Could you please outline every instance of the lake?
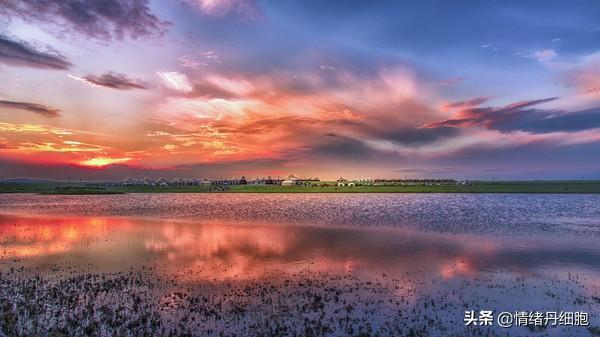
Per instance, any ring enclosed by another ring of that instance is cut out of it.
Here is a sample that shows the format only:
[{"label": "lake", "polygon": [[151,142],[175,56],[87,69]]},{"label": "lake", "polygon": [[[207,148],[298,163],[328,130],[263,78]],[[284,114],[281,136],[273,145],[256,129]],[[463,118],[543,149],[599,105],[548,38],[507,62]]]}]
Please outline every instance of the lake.
[{"label": "lake", "polygon": [[[251,336],[268,335],[361,336],[432,335],[517,335],[586,336],[600,331],[600,195],[460,194],[142,194],[79,196],[48,196],[28,194],[0,194],[0,296],[4,334],[126,335],[133,332],[141,333],[209,336],[230,335]],[[549,326],[465,326],[465,310],[503,312],[586,312],[587,325]]]}]

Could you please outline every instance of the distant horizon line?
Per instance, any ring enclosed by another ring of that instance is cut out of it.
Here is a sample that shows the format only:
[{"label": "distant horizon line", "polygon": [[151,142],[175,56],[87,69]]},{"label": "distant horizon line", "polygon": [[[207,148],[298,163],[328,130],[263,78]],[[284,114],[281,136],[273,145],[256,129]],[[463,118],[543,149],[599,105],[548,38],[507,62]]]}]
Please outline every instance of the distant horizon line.
[{"label": "distant horizon line", "polygon": [[[179,179],[188,180],[196,180],[200,181],[205,180],[213,181],[220,180],[231,180],[240,179],[243,177],[249,181],[255,180],[255,178],[246,178],[246,176],[238,176],[240,177],[200,178],[186,178],[182,177],[170,178],[130,177],[119,179],[102,179],[88,180],[81,178],[76,178],[64,180],[59,179],[41,178],[13,177],[15,178],[0,178],[0,183],[7,182],[42,182],[65,183],[114,183],[121,182],[128,179],[147,179],[155,181],[164,179],[170,181]],[[504,179],[480,179],[470,178],[466,179],[446,178],[437,178],[429,177],[427,178],[343,178],[347,180],[358,181],[371,181],[375,180],[388,181],[441,181],[445,180],[462,181],[501,182],[518,181],[522,182],[533,181],[553,181],[557,182],[564,181],[600,181],[600,178],[566,178],[562,179],[540,178],[526,178]],[[334,181],[342,177],[335,179],[319,179],[316,177],[310,177],[308,178],[301,178],[298,180],[307,180],[316,178],[320,181]],[[277,180],[285,180],[285,177],[278,177],[270,177]],[[265,179],[268,177],[261,177],[260,178]]]}]

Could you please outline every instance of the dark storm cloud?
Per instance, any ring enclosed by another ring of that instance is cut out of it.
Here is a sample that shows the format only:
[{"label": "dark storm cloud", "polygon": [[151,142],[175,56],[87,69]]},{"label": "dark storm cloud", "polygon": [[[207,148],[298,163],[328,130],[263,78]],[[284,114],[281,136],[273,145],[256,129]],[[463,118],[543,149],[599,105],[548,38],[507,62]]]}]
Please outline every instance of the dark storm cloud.
[{"label": "dark storm cloud", "polygon": [[60,110],[43,105],[35,103],[25,102],[18,102],[12,101],[0,100],[0,108],[16,109],[21,110],[29,111],[46,117],[56,117],[60,116]]},{"label": "dark storm cloud", "polygon": [[558,98],[548,98],[538,100],[525,101],[511,104],[502,108],[488,107],[471,107],[457,111],[455,117],[439,122],[427,124],[423,127],[437,130],[451,128],[465,128],[479,126],[501,131],[513,131],[518,130],[539,133],[566,131],[578,131],[596,128],[600,127],[600,107],[586,110],[570,112],[564,111],[539,109],[534,106],[555,100]]},{"label": "dark storm cloud", "polygon": [[69,68],[71,64],[65,57],[56,52],[50,51],[41,51],[30,45],[22,41],[17,41],[1,34],[0,35],[0,62],[6,64],[31,67],[35,68],[64,70]]},{"label": "dark storm cloud", "polygon": [[17,16],[27,21],[36,21],[42,23],[49,23],[64,27],[88,37],[105,40],[117,39],[121,40],[127,37],[135,39],[150,36],[161,36],[168,24],[154,15],[149,8],[147,0],[73,0],[23,0],[21,1],[3,1],[0,13],[7,16]]},{"label": "dark storm cloud", "polygon": [[108,88],[116,89],[120,90],[141,89],[147,89],[147,87],[142,83],[136,80],[130,79],[126,75],[117,73],[110,72],[99,76],[92,75],[88,75],[83,78],[87,81],[92,84]]}]

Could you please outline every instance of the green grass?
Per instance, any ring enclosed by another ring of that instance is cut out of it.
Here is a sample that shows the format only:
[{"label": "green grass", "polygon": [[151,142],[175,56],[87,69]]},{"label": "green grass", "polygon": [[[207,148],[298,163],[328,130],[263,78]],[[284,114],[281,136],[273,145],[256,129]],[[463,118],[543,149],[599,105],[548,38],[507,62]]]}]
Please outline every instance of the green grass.
[{"label": "green grass", "polygon": [[289,187],[277,186],[244,185],[231,187],[231,192],[248,193],[275,193],[279,192],[298,193],[600,193],[600,181],[590,182],[555,182],[547,181],[545,182],[484,182],[471,185],[451,185],[429,186],[425,185],[403,186],[359,186],[349,187],[325,186],[327,187],[315,186],[308,187],[300,186]]},{"label": "green grass", "polygon": [[209,192],[209,188],[202,186],[169,186],[165,187],[153,186],[129,186],[125,187],[115,187],[114,189],[121,192],[126,193],[200,193]]},{"label": "green grass", "polygon": [[0,193],[29,193],[48,194],[71,195],[107,194],[122,194],[126,192],[114,189],[97,186],[87,186],[83,184],[52,183],[51,183],[0,183]]},{"label": "green grass", "polygon": [[[600,181],[505,181],[501,182],[477,182],[472,185],[451,185],[429,186],[425,185],[403,186],[360,186],[348,187],[326,186],[299,186],[287,187],[276,185],[243,185],[231,186],[227,193],[600,193]],[[97,194],[148,193],[202,193],[209,192],[209,187],[199,186],[170,186],[166,187],[150,186],[109,187],[72,183],[0,183],[0,193],[29,193],[74,195]]]}]

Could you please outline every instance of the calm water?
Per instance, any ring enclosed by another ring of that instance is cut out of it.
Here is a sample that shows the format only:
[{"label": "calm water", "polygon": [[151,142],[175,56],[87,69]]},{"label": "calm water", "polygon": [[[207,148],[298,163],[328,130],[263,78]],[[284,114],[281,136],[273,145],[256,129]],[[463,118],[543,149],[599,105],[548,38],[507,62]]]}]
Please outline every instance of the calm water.
[{"label": "calm water", "polygon": [[136,194],[101,196],[49,196],[24,194],[16,195],[0,194],[0,213],[7,214],[102,216],[128,216],[172,219],[256,222],[304,226],[391,227],[448,233],[475,233],[513,236],[523,234],[569,234],[588,237],[600,235],[600,195],[546,195],[524,194]]},{"label": "calm water", "polygon": [[56,261],[91,263],[101,268],[126,268],[139,265],[147,259],[181,270],[202,265],[198,270],[213,277],[254,276],[266,270],[305,268],[339,271],[350,270],[378,273],[400,273],[420,269],[446,276],[475,273],[482,270],[511,268],[528,271],[557,268],[594,274],[600,272],[600,195],[447,194],[136,194],[110,196],[47,196],[27,194],[9,195],[0,195],[0,240],[3,258],[21,257],[24,263],[51,263]]},{"label": "calm water", "polygon": [[[0,270],[18,267],[33,268],[42,275],[61,266],[77,267],[81,270],[110,273],[150,267],[183,283],[220,282],[263,279],[269,275],[291,275],[304,272],[350,275],[360,280],[377,280],[383,277],[403,278],[418,303],[419,297],[430,296],[439,290],[440,282],[459,290],[458,282],[472,282],[472,293],[463,295],[476,304],[484,301],[497,310],[541,310],[558,304],[555,297],[543,299],[533,291],[547,288],[565,295],[575,288],[559,283],[577,277],[577,295],[592,300],[576,306],[567,297],[560,300],[561,309],[592,311],[592,321],[596,323],[599,303],[592,299],[600,295],[600,195],[450,194],[140,194],[105,196],[48,196],[21,194],[10,195],[0,195]],[[496,293],[490,287],[505,287],[525,276],[533,288],[519,294]],[[463,308],[459,307],[447,317],[461,327]]]}]

